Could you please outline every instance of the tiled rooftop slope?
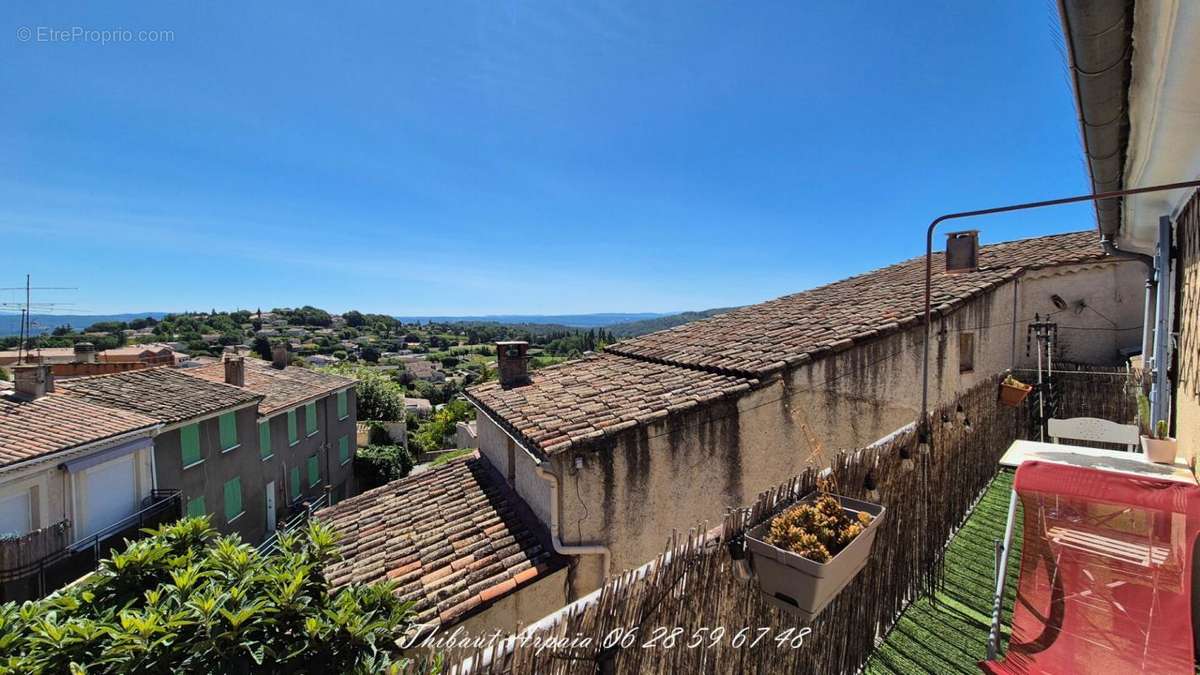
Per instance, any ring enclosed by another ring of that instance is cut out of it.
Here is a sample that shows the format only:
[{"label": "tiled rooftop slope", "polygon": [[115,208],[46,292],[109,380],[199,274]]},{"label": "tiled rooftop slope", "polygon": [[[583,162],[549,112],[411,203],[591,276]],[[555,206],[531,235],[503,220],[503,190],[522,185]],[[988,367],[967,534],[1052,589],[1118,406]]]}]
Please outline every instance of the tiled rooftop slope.
[{"label": "tiled rooftop slope", "polygon": [[[495,381],[468,389],[467,396],[530,447],[551,454],[727,396],[739,395],[775,371],[822,357],[828,353],[914,325],[922,320],[924,292],[924,256],[885,268],[728,313],[610,345],[604,353],[533,372],[531,385],[505,390]],[[946,275],[942,253],[935,254],[933,262],[933,308],[947,310],[1019,275],[1023,270],[1101,260],[1104,256],[1095,233],[1088,231],[995,244],[980,248],[978,271]]]},{"label": "tiled rooftop slope", "polygon": [[418,623],[450,624],[510,593],[565,566],[567,562],[538,537],[540,530],[520,499],[486,461],[472,456],[371,490],[318,513],[317,518],[333,526],[340,534],[343,559],[329,568],[328,577],[335,587],[352,582],[373,582],[387,579],[395,581],[400,599],[414,602]]},{"label": "tiled rooftop slope", "polygon": [[[255,358],[244,358],[245,389],[263,396],[259,409],[259,415],[268,416],[280,410],[291,408],[298,404],[354,384],[353,379],[303,368],[293,367],[277,369],[269,362]],[[188,369],[184,373],[218,383],[225,383],[225,366],[221,361],[207,365]]]}]

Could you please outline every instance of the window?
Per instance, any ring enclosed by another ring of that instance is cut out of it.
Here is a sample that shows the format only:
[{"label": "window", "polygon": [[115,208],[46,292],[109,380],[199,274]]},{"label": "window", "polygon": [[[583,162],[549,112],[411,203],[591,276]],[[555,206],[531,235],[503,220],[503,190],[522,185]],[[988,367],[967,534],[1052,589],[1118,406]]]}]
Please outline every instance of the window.
[{"label": "window", "polygon": [[258,424],[259,435],[260,455],[263,460],[273,456],[273,451],[271,445],[270,420],[264,420]]},{"label": "window", "polygon": [[961,373],[972,372],[974,369],[974,334],[969,332],[959,333],[959,369]]},{"label": "window", "polygon": [[319,468],[319,464],[317,455],[313,455],[308,458],[307,463],[307,469],[309,484],[310,487],[317,485],[320,481]]},{"label": "window", "polygon": [[224,488],[224,511],[227,522],[231,522],[243,513],[240,477],[236,477],[225,483]]},{"label": "window", "polygon": [[299,499],[301,493],[300,474],[300,468],[297,466],[290,469],[289,494],[292,501]]},{"label": "window", "polygon": [[311,436],[317,433],[318,429],[317,420],[317,407],[315,402],[305,404],[305,427],[307,436]]},{"label": "window", "polygon": [[296,410],[293,409],[287,412],[287,421],[289,445],[295,445],[299,442],[298,435],[296,415]]},{"label": "window", "polygon": [[204,496],[199,496],[188,500],[186,508],[186,515],[189,517],[201,517],[207,515],[207,511]]},{"label": "window", "polygon": [[344,390],[337,393],[337,413],[339,421],[348,418],[348,411],[347,392]]},{"label": "window", "polygon": [[350,461],[350,455],[349,440],[348,436],[342,436],[339,440],[338,454],[340,463],[343,465]]},{"label": "window", "polygon": [[200,463],[202,459],[199,436],[199,424],[191,424],[180,429],[180,437],[182,457],[182,463],[185,468]]},{"label": "window", "polygon": [[219,420],[219,432],[222,452],[226,452],[234,449],[239,446],[238,439],[235,413],[230,412],[220,415]]}]

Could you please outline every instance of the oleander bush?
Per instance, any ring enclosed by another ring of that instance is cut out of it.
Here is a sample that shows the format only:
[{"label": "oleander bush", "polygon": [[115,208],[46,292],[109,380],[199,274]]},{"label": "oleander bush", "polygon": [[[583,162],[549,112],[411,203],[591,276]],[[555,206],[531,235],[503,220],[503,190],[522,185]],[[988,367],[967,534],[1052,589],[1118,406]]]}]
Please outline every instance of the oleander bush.
[{"label": "oleander bush", "polygon": [[336,534],[328,527],[314,522],[300,534],[280,534],[279,551],[265,556],[235,536],[218,536],[205,518],[189,518],[158,528],[101,563],[97,573],[40,601],[0,604],[0,673],[320,673],[385,672],[401,667],[401,658],[395,641],[410,624],[410,606],[398,600],[389,584],[351,585],[332,592],[323,570],[337,558]]}]

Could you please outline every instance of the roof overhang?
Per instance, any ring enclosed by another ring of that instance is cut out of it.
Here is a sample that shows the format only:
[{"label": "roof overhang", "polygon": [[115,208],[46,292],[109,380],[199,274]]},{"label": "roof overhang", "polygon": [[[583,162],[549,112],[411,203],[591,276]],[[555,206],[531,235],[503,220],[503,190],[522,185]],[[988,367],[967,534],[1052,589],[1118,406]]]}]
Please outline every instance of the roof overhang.
[{"label": "roof overhang", "polygon": [[[1200,4],[1182,0],[1058,0],[1067,45],[1085,153],[1094,193],[1186,181],[1200,176],[1200,107],[1192,90],[1200,78]],[[1186,189],[1142,194],[1096,203],[1097,223],[1101,234],[1114,239],[1121,250],[1138,253],[1153,254],[1157,241],[1159,216],[1176,214],[1191,193]]]},{"label": "roof overhang", "polygon": [[[1127,187],[1153,185],[1193,179],[1200,176],[1200,102],[1196,89],[1200,80],[1200,4],[1189,0],[1156,0],[1137,2],[1134,13],[1132,76],[1128,94],[1130,130],[1124,174]],[[1182,190],[1134,195],[1124,199],[1119,238],[1121,249],[1151,254],[1157,242],[1159,218],[1164,215],[1176,216],[1193,191]]]}]

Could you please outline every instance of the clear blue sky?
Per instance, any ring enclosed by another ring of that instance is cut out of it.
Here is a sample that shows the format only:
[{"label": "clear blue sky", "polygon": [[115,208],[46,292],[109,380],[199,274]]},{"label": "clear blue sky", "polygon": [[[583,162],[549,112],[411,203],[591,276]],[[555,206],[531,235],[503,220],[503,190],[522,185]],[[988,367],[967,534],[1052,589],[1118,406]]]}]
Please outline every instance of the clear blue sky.
[{"label": "clear blue sky", "polygon": [[[753,303],[918,255],[929,218],[946,211],[1085,192],[1088,188],[1054,9],[1042,0],[1004,2],[838,3],[477,2],[279,3],[70,2],[3,2],[0,61],[0,250],[5,254],[0,286],[15,286],[31,271],[36,284],[79,287],[78,292],[51,294],[87,313],[302,305],[404,314],[559,313],[684,310]],[[975,221],[986,241],[1095,227],[1089,206]],[[131,30],[133,42],[50,41],[45,29]],[[173,31],[170,41],[138,41],[138,31]]]}]

